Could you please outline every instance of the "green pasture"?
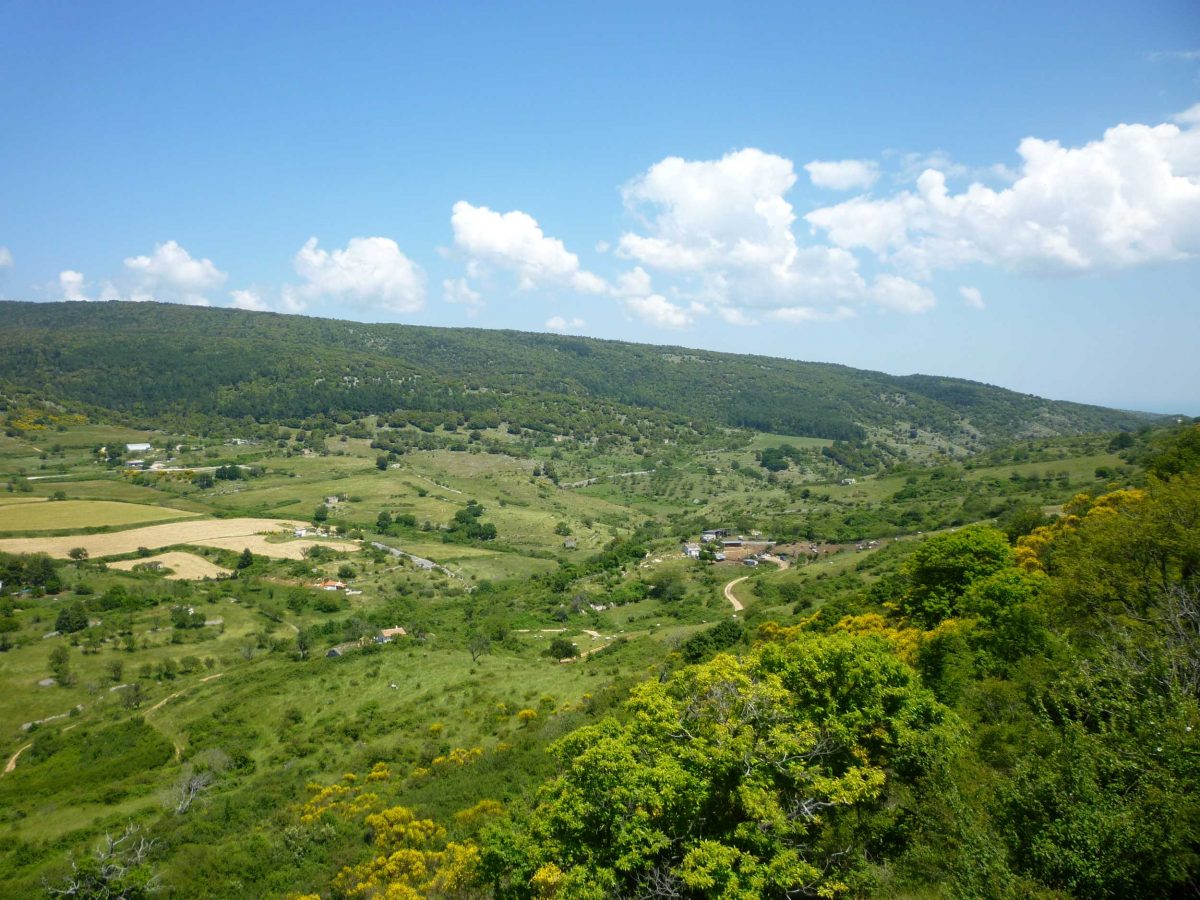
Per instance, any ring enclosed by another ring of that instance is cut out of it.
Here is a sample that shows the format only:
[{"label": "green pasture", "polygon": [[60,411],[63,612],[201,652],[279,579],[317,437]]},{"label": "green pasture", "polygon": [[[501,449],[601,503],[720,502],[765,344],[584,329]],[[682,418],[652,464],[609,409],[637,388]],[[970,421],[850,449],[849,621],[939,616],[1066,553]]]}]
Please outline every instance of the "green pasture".
[{"label": "green pasture", "polygon": [[63,500],[38,503],[12,504],[0,507],[0,532],[33,532],[78,530],[87,528],[133,526],[180,519],[196,514],[180,510],[121,502],[98,500]]}]

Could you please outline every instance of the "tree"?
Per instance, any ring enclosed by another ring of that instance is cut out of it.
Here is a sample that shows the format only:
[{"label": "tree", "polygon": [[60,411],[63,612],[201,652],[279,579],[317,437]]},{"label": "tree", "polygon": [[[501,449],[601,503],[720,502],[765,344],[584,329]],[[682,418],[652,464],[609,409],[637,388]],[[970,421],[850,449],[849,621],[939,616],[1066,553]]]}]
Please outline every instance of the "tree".
[{"label": "tree", "polygon": [[297,650],[301,660],[307,660],[311,646],[311,638],[307,630],[302,629],[296,633],[296,640]]},{"label": "tree", "polygon": [[92,856],[82,861],[71,859],[71,873],[55,885],[46,887],[49,896],[78,898],[84,900],[141,900],[158,891],[158,878],[147,860],[155,843],[141,835],[139,826],[130,823],[118,838],[107,834]]},{"label": "tree", "polygon": [[389,512],[385,510],[380,512],[376,521],[376,530],[380,533],[387,533],[393,524],[393,519]]},{"label": "tree", "polygon": [[315,523],[325,523],[328,519],[328,512],[327,508],[323,503],[322,505],[317,506],[313,513],[312,520]]},{"label": "tree", "polygon": [[377,468],[381,471],[387,471],[389,463],[387,455],[378,455],[375,462]]},{"label": "tree", "polygon": [[249,548],[245,548],[240,556],[236,565],[236,569],[243,570],[249,568],[254,564],[254,557]]},{"label": "tree", "polygon": [[864,846],[875,834],[898,840],[905,814],[891,788],[898,775],[915,777],[943,766],[958,735],[954,718],[921,685],[915,671],[899,661],[884,638],[811,635],[786,643],[763,644],[743,660],[722,654],[707,664],[683,669],[666,682],[650,681],[635,688],[620,720],[609,718],[571,733],[551,746],[561,772],[541,787],[533,809],[488,834],[483,854],[483,872],[501,897],[537,897],[540,883],[557,898],[632,896],[736,898],[830,896],[846,891],[863,858],[846,847]]},{"label": "tree", "polygon": [[553,639],[550,644],[547,653],[550,657],[560,660],[574,658],[579,656],[579,649],[574,643],[567,639],[561,636]]},{"label": "tree", "polygon": [[82,562],[87,560],[89,556],[87,549],[83,547],[76,547],[69,550],[68,555],[71,560],[78,562]]},{"label": "tree", "polygon": [[990,527],[975,525],[930,537],[918,546],[904,564],[902,571],[908,585],[900,601],[900,611],[917,623],[928,627],[957,614],[959,598],[972,582],[1012,565],[1014,556],[1005,534]]},{"label": "tree", "polygon": [[121,690],[121,703],[124,708],[130,710],[136,710],[140,707],[144,699],[144,691],[142,685],[138,682],[134,682]]},{"label": "tree", "polygon": [[113,659],[106,662],[105,669],[108,675],[110,681],[114,684],[120,683],[123,675],[123,662],[119,659]]},{"label": "tree", "polygon": [[470,636],[468,643],[468,647],[473,663],[477,662],[480,657],[490,652],[491,642],[488,636],[482,632],[476,632]]},{"label": "tree", "polygon": [[1026,503],[1017,505],[999,518],[997,522],[997,527],[1004,531],[1010,542],[1014,543],[1021,537],[1031,533],[1037,528],[1049,523],[1050,519],[1045,516],[1038,504]]},{"label": "tree", "polygon": [[554,533],[560,536],[567,536],[571,535],[572,531],[569,525],[564,521],[560,521],[555,525]]},{"label": "tree", "polygon": [[65,634],[78,632],[88,627],[88,617],[81,603],[76,602],[61,609],[56,617],[55,630]]},{"label": "tree", "polygon": [[70,670],[70,657],[68,648],[64,644],[59,644],[50,652],[49,661],[52,675],[60,685],[66,685],[71,683],[72,678]]}]

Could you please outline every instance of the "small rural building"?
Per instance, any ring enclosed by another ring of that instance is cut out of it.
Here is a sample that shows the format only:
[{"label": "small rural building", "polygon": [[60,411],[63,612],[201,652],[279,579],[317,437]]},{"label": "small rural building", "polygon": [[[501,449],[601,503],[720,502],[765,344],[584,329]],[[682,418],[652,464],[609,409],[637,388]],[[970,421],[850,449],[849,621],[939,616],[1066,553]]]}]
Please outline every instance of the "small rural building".
[{"label": "small rural building", "polygon": [[145,467],[145,461],[142,459],[133,459],[125,461],[125,468],[137,469],[141,469]]},{"label": "small rural building", "polygon": [[394,627],[390,628],[384,628],[379,635],[387,640],[390,640],[400,636],[406,636],[407,632],[403,627]]},{"label": "small rural building", "polygon": [[324,580],[317,585],[318,588],[328,591],[346,590],[346,583],[336,580]]},{"label": "small rural building", "polygon": [[734,548],[739,548],[743,546],[743,541],[740,539],[726,539],[721,541],[722,546],[727,549]]},{"label": "small rural building", "polygon": [[856,478],[843,478],[840,483],[845,486],[851,486],[856,484]]},{"label": "small rural building", "polygon": [[564,549],[573,550],[577,548],[577,541],[573,538],[568,538],[563,541],[563,545]]},{"label": "small rural building", "polygon": [[682,545],[682,551],[687,558],[695,559],[699,559],[701,548],[699,544],[689,542]]},{"label": "small rural building", "polygon": [[328,658],[338,658],[342,656],[342,651],[335,647],[327,651],[326,656]]},{"label": "small rural building", "polygon": [[710,529],[702,532],[701,535],[701,541],[708,543],[715,542],[729,534],[727,529]]},{"label": "small rural building", "polygon": [[127,443],[125,446],[127,452],[135,453],[140,452],[149,452],[152,448],[151,444],[147,442],[135,442],[133,443]]}]

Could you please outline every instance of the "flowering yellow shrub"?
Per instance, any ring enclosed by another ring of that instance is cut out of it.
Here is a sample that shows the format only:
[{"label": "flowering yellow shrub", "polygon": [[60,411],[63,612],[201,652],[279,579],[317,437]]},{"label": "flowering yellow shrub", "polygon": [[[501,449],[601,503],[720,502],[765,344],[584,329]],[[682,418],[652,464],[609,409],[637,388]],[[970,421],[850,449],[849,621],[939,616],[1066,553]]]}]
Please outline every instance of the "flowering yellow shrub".
[{"label": "flowering yellow shrub", "polygon": [[482,756],[484,752],[483,748],[478,746],[469,749],[463,748],[455,748],[451,750],[449,754],[435,758],[432,762],[433,767],[448,765],[464,766],[472,762]]},{"label": "flowering yellow shrub", "polygon": [[359,788],[338,784],[323,786],[316,783],[309,783],[308,789],[316,793],[304,803],[301,809],[300,819],[302,823],[310,824],[318,820],[327,813],[334,813],[347,818],[361,815],[374,809],[379,803],[379,796],[373,793],[361,793]]},{"label": "flowering yellow shrub", "polygon": [[367,816],[365,821],[373,836],[373,844],[378,847],[388,847],[399,846],[415,847],[445,837],[445,830],[431,819],[417,819],[412,811],[405,807],[397,806]]},{"label": "flowering yellow shrub", "polygon": [[379,781],[386,780],[390,777],[391,773],[389,766],[383,762],[377,762],[373,767],[371,771],[366,777],[366,781]]},{"label": "flowering yellow shrub", "polygon": [[1085,492],[1075,495],[1064,507],[1064,515],[1051,524],[1037,528],[1029,534],[1018,539],[1015,550],[1016,563],[1019,568],[1031,572],[1046,572],[1047,551],[1057,538],[1076,529],[1085,520],[1115,516],[1123,509],[1142,503],[1147,497],[1146,491],[1139,489],[1119,489],[1094,498]]},{"label": "flowering yellow shrub", "polygon": [[503,815],[504,811],[503,805],[496,800],[485,799],[474,805],[455,814],[455,820],[460,824],[467,826],[476,826],[486,819]]},{"label": "flowering yellow shrub", "polygon": [[915,662],[918,648],[925,633],[919,629],[911,627],[898,628],[893,626],[879,613],[868,613],[863,615],[843,617],[834,627],[834,631],[842,631],[854,635],[881,635],[891,642],[897,655],[910,665]]}]

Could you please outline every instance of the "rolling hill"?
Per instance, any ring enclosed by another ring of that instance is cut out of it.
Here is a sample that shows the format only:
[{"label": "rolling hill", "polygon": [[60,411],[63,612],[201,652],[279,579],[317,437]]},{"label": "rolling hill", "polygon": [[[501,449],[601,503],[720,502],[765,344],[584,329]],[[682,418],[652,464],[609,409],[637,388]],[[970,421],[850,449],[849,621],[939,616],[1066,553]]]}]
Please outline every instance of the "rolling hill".
[{"label": "rolling hill", "polygon": [[46,399],[105,408],[134,418],[183,421],[200,417],[286,421],[322,414],[366,415],[402,411],[457,416],[463,424],[500,419],[528,428],[597,434],[610,423],[644,419],[702,430],[722,426],[850,441],[896,429],[920,429],[961,447],[980,448],[1042,435],[1133,429],[1159,417],[1041,398],[975,382],[928,375],[894,376],[837,365],[545,334],[355,322],[155,303],[1,303],[0,382],[7,394],[32,393]]}]

